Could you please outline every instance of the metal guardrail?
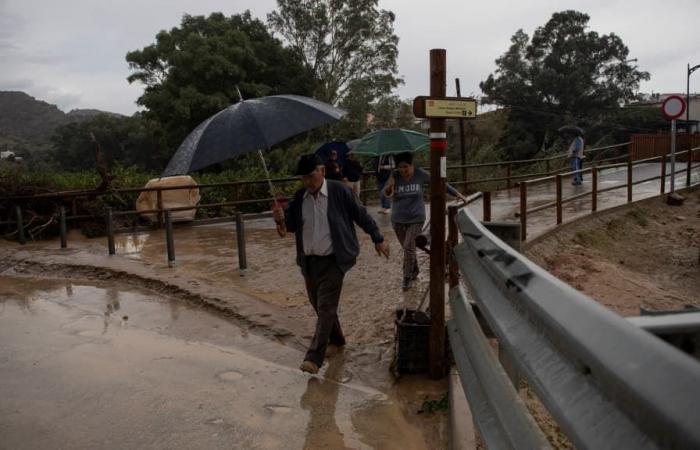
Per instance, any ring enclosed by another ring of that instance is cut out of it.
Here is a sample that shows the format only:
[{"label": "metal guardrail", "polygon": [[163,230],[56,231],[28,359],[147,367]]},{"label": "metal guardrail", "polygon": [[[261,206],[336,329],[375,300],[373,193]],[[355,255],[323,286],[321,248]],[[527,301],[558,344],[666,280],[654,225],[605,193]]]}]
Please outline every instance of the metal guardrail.
[{"label": "metal guardrail", "polygon": [[548,446],[498,362],[475,318],[469,300],[473,300],[499,342],[500,352],[509,355],[515,366],[573,444],[580,449],[700,448],[700,429],[696,413],[700,400],[700,363],[669,344],[642,329],[559,280],[503,243],[463,208],[457,218],[462,243],[454,247],[454,255],[467,288],[457,286],[450,289],[450,301],[454,317],[448,324],[448,331],[464,389],[469,399],[475,422],[488,448],[542,448]]}]

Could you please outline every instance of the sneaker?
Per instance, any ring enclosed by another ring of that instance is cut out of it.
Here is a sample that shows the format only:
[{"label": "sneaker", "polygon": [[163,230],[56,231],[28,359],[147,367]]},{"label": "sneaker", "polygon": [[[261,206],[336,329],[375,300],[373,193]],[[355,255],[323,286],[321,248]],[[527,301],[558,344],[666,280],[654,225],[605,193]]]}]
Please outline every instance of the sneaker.
[{"label": "sneaker", "polygon": [[407,290],[411,288],[412,281],[410,277],[404,277],[402,281],[402,290],[406,291]]},{"label": "sneaker", "polygon": [[306,372],[311,374],[315,374],[319,372],[319,367],[313,362],[309,360],[304,360],[300,367],[301,371]]}]

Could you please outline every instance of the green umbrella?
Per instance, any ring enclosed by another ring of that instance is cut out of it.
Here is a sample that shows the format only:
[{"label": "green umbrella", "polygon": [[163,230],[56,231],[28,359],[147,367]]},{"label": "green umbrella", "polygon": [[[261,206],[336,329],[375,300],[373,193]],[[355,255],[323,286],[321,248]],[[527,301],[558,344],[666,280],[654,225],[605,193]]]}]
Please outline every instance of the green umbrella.
[{"label": "green umbrella", "polygon": [[372,132],[359,139],[355,144],[352,140],[349,144],[352,148],[351,153],[359,155],[379,155],[421,151],[429,149],[429,138],[426,134],[404,129],[395,128],[393,129],[383,129]]}]

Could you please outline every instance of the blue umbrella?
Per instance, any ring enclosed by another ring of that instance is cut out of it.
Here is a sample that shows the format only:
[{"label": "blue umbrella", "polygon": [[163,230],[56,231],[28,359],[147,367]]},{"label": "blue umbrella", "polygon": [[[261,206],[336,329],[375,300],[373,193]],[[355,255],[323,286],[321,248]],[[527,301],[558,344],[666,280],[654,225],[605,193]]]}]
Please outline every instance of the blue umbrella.
[{"label": "blue umbrella", "polygon": [[347,159],[347,155],[350,150],[348,146],[345,142],[339,141],[333,141],[322,144],[314,153],[319,156],[325,163],[330,158],[330,154],[331,150],[336,150],[338,158],[338,163],[342,166],[344,165]]}]

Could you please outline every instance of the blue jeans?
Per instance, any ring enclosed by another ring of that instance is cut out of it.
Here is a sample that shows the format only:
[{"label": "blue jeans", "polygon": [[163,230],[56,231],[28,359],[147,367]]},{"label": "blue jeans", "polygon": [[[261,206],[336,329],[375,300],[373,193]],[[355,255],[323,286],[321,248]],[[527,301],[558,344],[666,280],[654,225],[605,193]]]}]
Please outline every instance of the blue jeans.
[{"label": "blue jeans", "polygon": [[387,197],[384,194],[384,188],[388,180],[389,179],[382,181],[378,180],[381,207],[385,209],[390,209],[391,207],[391,200]]},{"label": "blue jeans", "polygon": [[[572,171],[582,170],[582,159],[577,157],[570,157],[570,167]],[[572,180],[572,184],[582,184],[582,173],[574,173]]]}]

